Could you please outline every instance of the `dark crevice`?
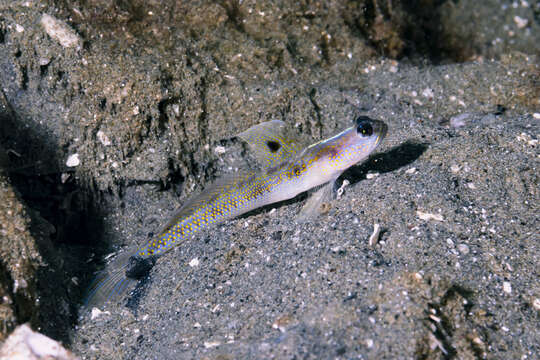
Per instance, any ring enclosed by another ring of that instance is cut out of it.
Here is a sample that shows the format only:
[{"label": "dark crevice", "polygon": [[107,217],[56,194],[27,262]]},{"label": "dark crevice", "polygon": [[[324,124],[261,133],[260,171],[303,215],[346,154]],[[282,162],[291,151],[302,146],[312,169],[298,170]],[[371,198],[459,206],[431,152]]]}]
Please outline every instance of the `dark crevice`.
[{"label": "dark crevice", "polygon": [[4,19],[0,18],[0,44],[3,44],[5,41],[6,29]]},{"label": "dark crevice", "polygon": [[110,109],[110,113],[114,118],[117,114],[117,104],[113,103],[112,102]]},{"label": "dark crevice", "polygon": [[48,69],[50,64],[46,64],[44,65],[40,65],[40,77],[42,78],[46,77],[48,73]]},{"label": "dark crevice", "polygon": [[468,314],[474,305],[472,298],[474,292],[459,285],[453,284],[445,293],[441,299],[440,304],[442,306],[446,306],[450,300],[452,300],[459,296],[467,300],[466,304],[463,305],[466,314]]},{"label": "dark crevice", "polygon": [[[170,120],[169,119],[169,114],[173,110],[169,107],[175,104],[182,104],[180,97],[171,97],[160,100],[158,104],[158,110],[159,114],[158,119],[158,131],[161,133],[165,132],[167,128],[167,124]],[[172,118],[176,117],[171,115]]]},{"label": "dark crevice", "polygon": [[20,86],[22,90],[27,90],[28,88],[28,84],[29,80],[28,75],[28,70],[26,66],[22,66],[20,70],[21,70],[21,82]]},{"label": "dark crevice", "polygon": [[173,191],[177,196],[181,196],[185,179],[181,174],[179,170],[175,167],[175,163],[173,159],[169,157],[168,160],[168,176],[164,185],[164,190],[168,190],[171,187]]},{"label": "dark crevice", "polygon": [[[68,334],[77,321],[77,305],[80,301],[85,286],[84,281],[96,269],[85,261],[90,252],[101,253],[107,250],[107,246],[103,244],[103,226],[100,205],[103,199],[91,189],[81,185],[72,177],[62,179],[62,174],[68,173],[57,165],[64,163],[65,159],[59,159],[57,140],[33,125],[32,121],[19,116],[11,107],[8,99],[4,97],[0,102],[4,102],[6,111],[0,110],[0,144],[18,155],[10,158],[5,168],[14,189],[20,194],[21,202],[25,204],[30,221],[29,232],[35,240],[44,264],[36,273],[37,295],[40,299],[39,303],[27,304],[20,302],[28,309],[38,308],[37,317],[29,319],[34,327],[50,337],[69,343]],[[19,320],[27,321],[27,316],[23,313]]]},{"label": "dark crevice", "polygon": [[327,64],[331,64],[331,60],[330,53],[331,53],[330,48],[330,44],[326,37],[326,35],[323,35],[319,43],[320,48],[322,53],[322,57],[325,63]]},{"label": "dark crevice", "polygon": [[353,33],[364,39],[381,55],[397,59],[406,58],[415,62],[420,62],[426,59],[434,64],[453,62],[463,62],[470,58],[473,52],[471,46],[474,42],[469,38],[475,34],[469,34],[467,39],[462,39],[455,29],[445,26],[444,9],[443,5],[451,1],[457,4],[458,0],[419,0],[392,2],[377,0],[373,0],[360,3],[350,2],[343,15],[346,23]]},{"label": "dark crevice", "polygon": [[200,139],[208,139],[208,117],[207,98],[208,86],[205,77],[201,77],[201,81],[199,94],[201,102],[201,106],[202,110],[198,120],[199,133]]},{"label": "dark crevice", "polygon": [[286,48],[290,55],[293,60],[300,62],[300,57],[298,51],[298,41],[296,37],[292,34],[288,34],[287,37]]},{"label": "dark crevice", "polygon": [[[461,43],[461,47],[456,47],[460,42],[450,42],[448,41],[452,34],[445,33],[440,6],[448,0],[439,0],[427,2],[420,0],[402,2],[403,9],[407,14],[409,18],[403,29],[403,37],[405,41],[405,47],[402,55],[413,58],[419,55],[428,59],[435,64],[448,61],[455,62],[460,62],[465,61],[468,56],[465,45],[470,43],[470,41]],[[453,44],[456,48],[450,48],[448,44]]]},{"label": "dark crevice", "polygon": [[[472,300],[473,292],[457,284],[453,284],[443,295],[438,302],[428,303],[428,309],[425,311],[426,315],[425,323],[428,329],[441,345],[442,358],[447,360],[456,358],[458,352],[452,344],[453,342],[454,333],[457,328],[454,322],[453,316],[448,316],[445,314],[452,311],[453,304],[458,304],[464,308],[459,310],[467,316],[470,312],[474,304]],[[478,348],[479,347],[471,342],[471,348],[476,358],[480,359],[484,358],[482,349]],[[426,358],[429,346],[425,346],[418,353],[423,354],[417,358]],[[429,343],[430,339],[425,341]]]},{"label": "dark crevice", "polygon": [[242,33],[246,33],[245,28],[243,21],[244,17],[241,10],[239,0],[220,0],[220,4],[225,10],[229,20],[233,25],[235,29]]},{"label": "dark crevice", "polygon": [[321,136],[323,128],[322,121],[321,108],[318,104],[315,98],[317,92],[318,91],[314,88],[313,87],[309,94],[309,98],[315,112],[316,116],[316,123],[318,127],[318,134],[316,134],[312,131],[311,135],[315,137]]},{"label": "dark crevice", "polygon": [[106,98],[102,98],[99,102],[99,103],[98,107],[99,105],[100,110],[104,111],[106,108],[107,103],[107,99]]}]

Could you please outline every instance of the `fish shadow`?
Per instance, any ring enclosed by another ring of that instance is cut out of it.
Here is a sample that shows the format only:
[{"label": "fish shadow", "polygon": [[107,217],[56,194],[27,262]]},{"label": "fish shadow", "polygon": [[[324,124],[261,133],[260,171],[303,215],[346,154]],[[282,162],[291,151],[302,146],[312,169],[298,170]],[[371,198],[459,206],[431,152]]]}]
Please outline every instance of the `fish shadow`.
[{"label": "fish shadow", "polygon": [[351,167],[342,174],[342,179],[347,179],[351,185],[356,183],[365,179],[368,172],[386,173],[395,171],[414,162],[426,151],[429,146],[429,143],[421,143],[409,140],[401,144],[392,148],[385,152],[376,154],[369,157],[368,160],[359,165]]}]

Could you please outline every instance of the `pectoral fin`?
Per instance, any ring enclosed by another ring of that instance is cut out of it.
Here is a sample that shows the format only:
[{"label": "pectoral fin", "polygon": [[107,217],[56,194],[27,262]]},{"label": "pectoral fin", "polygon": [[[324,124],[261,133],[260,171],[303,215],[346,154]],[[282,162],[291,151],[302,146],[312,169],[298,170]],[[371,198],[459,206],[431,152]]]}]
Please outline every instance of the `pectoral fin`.
[{"label": "pectoral fin", "polygon": [[325,208],[329,207],[329,205],[333,197],[333,191],[335,180],[331,180],[313,193],[311,195],[306,202],[304,206],[298,215],[296,221],[299,222],[305,222],[315,218],[322,213],[325,212]]},{"label": "pectoral fin", "polygon": [[254,152],[254,154],[262,167],[267,168],[272,168],[295,157],[305,146],[305,142],[297,135],[288,130],[284,122],[279,120],[273,120],[255,125],[243,132],[236,135],[248,143]]}]

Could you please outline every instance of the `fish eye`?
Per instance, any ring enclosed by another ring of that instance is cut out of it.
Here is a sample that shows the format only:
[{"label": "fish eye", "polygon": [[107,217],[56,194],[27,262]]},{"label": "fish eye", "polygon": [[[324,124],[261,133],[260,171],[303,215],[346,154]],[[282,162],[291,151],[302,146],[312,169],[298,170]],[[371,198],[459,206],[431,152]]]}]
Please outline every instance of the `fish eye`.
[{"label": "fish eye", "polygon": [[363,136],[371,136],[373,133],[373,127],[372,127],[368,117],[362,116],[356,120],[357,129],[357,133]]}]

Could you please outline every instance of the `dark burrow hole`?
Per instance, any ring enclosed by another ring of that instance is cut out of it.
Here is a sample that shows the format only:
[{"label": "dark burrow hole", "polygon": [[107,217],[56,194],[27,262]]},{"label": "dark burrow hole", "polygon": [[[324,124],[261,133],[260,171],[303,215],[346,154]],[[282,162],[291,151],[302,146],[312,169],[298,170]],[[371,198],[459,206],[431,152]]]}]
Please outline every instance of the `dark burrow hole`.
[{"label": "dark burrow hole", "polygon": [[397,59],[407,58],[415,64],[426,60],[434,64],[460,62],[467,61],[475,52],[471,47],[472,41],[465,41],[459,33],[448,29],[454,27],[444,26],[444,20],[445,15],[443,5],[449,2],[457,3],[459,0],[422,0],[400,1],[385,1],[376,0],[365,2],[349,14],[344,15],[346,23],[356,32],[360,33],[380,55]]},{"label": "dark burrow hole", "polygon": [[[25,206],[30,220],[30,232],[35,240],[44,263],[36,272],[37,294],[39,301],[37,313],[19,311],[19,322],[30,322],[34,328],[53,338],[69,343],[68,334],[76,322],[78,307],[89,279],[94,272],[96,266],[91,262],[86,262],[92,252],[99,258],[109,250],[109,245],[103,243],[103,229],[101,205],[104,199],[89,186],[83,186],[74,180],[74,175],[68,168],[58,168],[63,162],[58,160],[57,144],[51,137],[31,125],[31,121],[19,118],[10,108],[7,112],[0,112],[0,143],[5,150],[9,149],[7,162],[2,169]],[[28,304],[28,309],[32,309],[37,304]]]}]

